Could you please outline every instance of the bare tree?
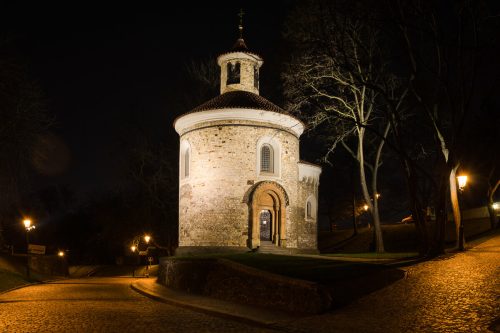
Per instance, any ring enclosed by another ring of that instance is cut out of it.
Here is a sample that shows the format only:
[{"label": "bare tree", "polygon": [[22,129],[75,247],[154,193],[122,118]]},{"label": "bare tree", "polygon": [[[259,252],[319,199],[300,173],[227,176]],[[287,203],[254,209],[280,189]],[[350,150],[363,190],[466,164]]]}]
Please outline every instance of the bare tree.
[{"label": "bare tree", "polygon": [[[437,4],[417,0],[406,2],[396,1],[392,7],[397,9],[395,15],[402,43],[405,49],[408,67],[409,86],[412,95],[426,115],[432,127],[437,145],[445,165],[440,178],[448,178],[448,186],[440,186],[441,191],[449,190],[449,195],[456,227],[457,247],[463,248],[465,244],[464,236],[460,229],[461,219],[457,190],[456,176],[463,157],[463,147],[469,132],[466,126],[472,114],[477,111],[480,98],[485,96],[478,93],[478,89],[484,89],[484,84],[479,84],[478,75],[482,56],[492,42],[492,35],[485,26],[486,20],[480,3],[465,1],[456,2],[444,9]],[[486,33],[481,37],[481,31]],[[441,205],[446,201],[441,200]]]},{"label": "bare tree", "polygon": [[220,74],[220,70],[214,58],[212,57],[206,59],[196,60],[192,59],[184,64],[184,68],[186,88],[182,97],[182,102],[180,106],[185,110],[182,111],[187,111],[203,103],[219,94],[219,87],[220,83],[219,78]]},{"label": "bare tree", "polygon": [[322,127],[329,133],[330,146],[325,155],[326,162],[340,144],[359,164],[359,178],[364,199],[369,208],[373,219],[377,252],[384,252],[384,248],[379,216],[377,183],[378,171],[382,161],[382,153],[385,142],[392,125],[378,108],[379,93],[371,86],[378,84],[382,85],[381,80],[387,80],[384,70],[386,64],[381,61],[377,30],[366,23],[366,16],[340,15],[341,11],[334,3],[322,2],[313,2],[308,4],[307,11],[299,8],[288,26],[287,37],[294,42],[297,51],[283,75],[288,110],[297,114],[306,120],[310,130],[316,130]]},{"label": "bare tree", "polygon": [[160,245],[159,241],[156,242],[156,246],[160,246],[169,253],[167,255],[172,255],[177,244],[178,230],[177,232],[178,204],[178,170],[176,166],[176,162],[177,153],[165,144],[152,144],[145,141],[133,149],[133,154],[129,170],[129,175],[134,182],[138,185],[142,193],[144,193],[152,210],[158,212],[161,217],[161,222],[149,221],[150,227],[158,230],[157,234],[162,236],[166,242],[166,245]]}]

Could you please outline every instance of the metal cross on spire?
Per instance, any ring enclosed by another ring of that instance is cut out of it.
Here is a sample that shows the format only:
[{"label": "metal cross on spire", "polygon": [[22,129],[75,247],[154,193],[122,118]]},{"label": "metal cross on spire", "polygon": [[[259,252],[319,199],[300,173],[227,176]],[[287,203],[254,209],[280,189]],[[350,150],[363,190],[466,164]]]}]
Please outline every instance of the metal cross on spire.
[{"label": "metal cross on spire", "polygon": [[239,14],[238,12],[239,22],[239,38],[241,39],[244,37],[242,36],[243,30],[243,20],[244,12],[242,8],[241,7]]}]

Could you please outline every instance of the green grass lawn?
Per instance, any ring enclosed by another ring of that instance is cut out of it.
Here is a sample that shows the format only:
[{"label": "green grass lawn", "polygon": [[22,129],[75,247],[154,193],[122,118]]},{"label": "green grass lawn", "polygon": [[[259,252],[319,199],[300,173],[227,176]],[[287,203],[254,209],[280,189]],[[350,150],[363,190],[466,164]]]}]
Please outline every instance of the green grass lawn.
[{"label": "green grass lawn", "polygon": [[413,252],[391,253],[386,252],[382,253],[366,252],[368,253],[341,253],[323,254],[324,256],[331,257],[343,257],[356,258],[377,259],[410,259],[418,257],[418,252]]},{"label": "green grass lawn", "polygon": [[242,254],[218,254],[198,256],[181,257],[177,258],[178,260],[199,258],[200,259],[221,258],[226,259],[248,266],[265,271],[286,276],[320,283],[326,285],[333,285],[342,280],[349,280],[372,274],[387,269],[385,265],[359,262],[351,262],[343,260],[336,260],[307,257],[252,253],[244,253]]}]

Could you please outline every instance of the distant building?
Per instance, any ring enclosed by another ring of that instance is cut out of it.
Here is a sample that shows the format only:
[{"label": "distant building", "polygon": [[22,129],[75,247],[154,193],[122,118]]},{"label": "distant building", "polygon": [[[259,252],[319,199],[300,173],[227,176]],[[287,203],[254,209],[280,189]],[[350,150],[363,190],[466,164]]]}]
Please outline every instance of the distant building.
[{"label": "distant building", "polygon": [[217,62],[221,69],[220,82],[221,94],[176,119],[174,123],[175,129],[180,136],[179,173],[179,245],[177,254],[200,252],[243,251],[261,248],[265,245],[267,249],[279,248],[282,252],[317,252],[317,229],[318,189],[321,167],[299,160],[299,140],[304,128],[303,123],[263,97],[259,96],[259,70],[263,63],[263,58],[248,49],[241,35],[232,50],[219,56]]}]

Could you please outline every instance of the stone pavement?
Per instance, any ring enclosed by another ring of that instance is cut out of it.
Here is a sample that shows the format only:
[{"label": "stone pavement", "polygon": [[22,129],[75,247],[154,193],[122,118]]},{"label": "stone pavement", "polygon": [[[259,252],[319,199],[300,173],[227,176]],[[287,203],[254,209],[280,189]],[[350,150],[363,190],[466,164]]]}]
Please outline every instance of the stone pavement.
[{"label": "stone pavement", "polygon": [[285,312],[229,302],[208,297],[200,296],[177,291],[167,288],[157,283],[154,278],[136,280],[130,287],[142,294],[159,301],[205,313],[229,319],[233,319],[238,321],[251,323],[259,326],[268,327],[277,327],[279,322],[285,322],[291,320],[295,317]]},{"label": "stone pavement", "polygon": [[190,332],[273,332],[266,328],[195,312],[184,308],[154,301],[131,290],[130,285],[137,279],[127,278],[87,278],[89,279],[68,280],[35,285],[11,291],[0,295],[0,332],[136,332]]}]

